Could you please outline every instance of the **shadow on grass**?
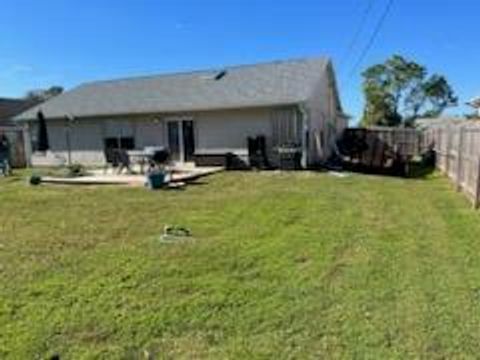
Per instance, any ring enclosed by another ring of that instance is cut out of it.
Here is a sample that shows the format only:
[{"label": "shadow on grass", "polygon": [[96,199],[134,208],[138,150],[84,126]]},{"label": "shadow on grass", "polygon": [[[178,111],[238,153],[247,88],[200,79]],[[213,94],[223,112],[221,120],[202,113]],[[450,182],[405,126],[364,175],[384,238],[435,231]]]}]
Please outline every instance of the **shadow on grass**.
[{"label": "shadow on grass", "polygon": [[204,186],[210,184],[206,181],[202,180],[192,180],[187,182],[187,186]]},{"label": "shadow on grass", "polygon": [[431,174],[435,172],[436,169],[434,165],[418,163],[412,163],[410,169],[409,174],[407,174],[407,178],[421,179],[425,179],[429,178]]},{"label": "shadow on grass", "polygon": [[25,180],[25,177],[18,173],[15,172],[8,176],[0,176],[0,182],[4,184],[8,184],[17,183]]},{"label": "shadow on grass", "polygon": [[398,164],[389,168],[367,166],[360,164],[344,163],[339,167],[323,169],[318,171],[332,170],[333,171],[348,171],[353,173],[357,173],[371,175],[377,175],[381,176],[402,178],[419,179],[427,179],[435,170],[435,166],[424,161],[412,161],[407,164]]}]

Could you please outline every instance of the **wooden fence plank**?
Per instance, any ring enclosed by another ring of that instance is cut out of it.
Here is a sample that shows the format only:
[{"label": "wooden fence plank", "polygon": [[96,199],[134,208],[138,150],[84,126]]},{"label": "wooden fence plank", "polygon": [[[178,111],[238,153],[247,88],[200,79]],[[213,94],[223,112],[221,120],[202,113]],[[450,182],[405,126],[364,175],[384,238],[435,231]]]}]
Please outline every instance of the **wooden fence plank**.
[{"label": "wooden fence plank", "polygon": [[474,195],[474,201],[473,203],[474,209],[478,209],[480,206],[480,155],[478,158],[477,165],[477,169],[476,173],[477,173],[476,179],[476,183]]},{"label": "wooden fence plank", "polygon": [[480,208],[480,124],[470,124],[448,125],[426,130],[425,138],[433,142],[434,150],[436,154],[436,166],[443,173],[453,182],[458,191],[463,191],[470,199],[475,209]]},{"label": "wooden fence plank", "polygon": [[448,127],[446,133],[445,131],[446,137],[446,151],[445,149],[446,155],[445,172],[447,176],[449,175],[450,165],[450,156],[451,148],[450,150],[451,144],[451,137],[452,139],[451,133],[449,128]]},{"label": "wooden fence plank", "polygon": [[456,156],[457,158],[456,165],[457,163],[456,176],[456,187],[457,191],[461,191],[462,189],[462,169],[464,166],[462,158],[463,157],[464,145],[464,128],[460,126],[459,133],[459,138],[457,154]]}]

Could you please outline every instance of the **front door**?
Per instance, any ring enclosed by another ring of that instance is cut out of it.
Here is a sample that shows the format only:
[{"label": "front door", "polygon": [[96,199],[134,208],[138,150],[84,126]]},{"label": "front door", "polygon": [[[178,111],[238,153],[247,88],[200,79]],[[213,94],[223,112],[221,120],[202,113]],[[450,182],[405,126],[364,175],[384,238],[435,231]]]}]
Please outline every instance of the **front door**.
[{"label": "front door", "polygon": [[195,148],[194,122],[191,120],[175,120],[173,121],[167,121],[167,127],[168,145],[170,152],[172,161],[186,162],[193,161],[193,157]]}]

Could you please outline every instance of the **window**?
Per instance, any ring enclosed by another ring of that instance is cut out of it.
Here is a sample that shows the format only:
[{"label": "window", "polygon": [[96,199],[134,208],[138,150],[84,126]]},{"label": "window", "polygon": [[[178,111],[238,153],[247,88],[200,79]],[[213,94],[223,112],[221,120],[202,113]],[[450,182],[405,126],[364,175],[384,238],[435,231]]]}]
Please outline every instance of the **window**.
[{"label": "window", "polygon": [[300,146],[302,141],[302,118],[300,113],[294,108],[284,108],[280,109],[274,110],[272,114],[273,136],[273,146]]},{"label": "window", "polygon": [[104,140],[105,148],[111,149],[115,149],[119,148],[118,139],[119,138],[105,138]]},{"label": "window", "polygon": [[120,119],[113,120],[107,120],[103,122],[103,126],[104,142],[106,148],[113,148],[118,149],[131,150],[135,149],[135,127],[133,122],[131,121]]},{"label": "window", "polygon": [[133,137],[121,137],[120,140],[120,147],[121,149],[130,150],[134,150],[135,148],[135,142]]},{"label": "window", "polygon": [[131,150],[135,149],[135,142],[133,137],[108,137],[104,139],[105,148],[122,149],[127,150]]}]

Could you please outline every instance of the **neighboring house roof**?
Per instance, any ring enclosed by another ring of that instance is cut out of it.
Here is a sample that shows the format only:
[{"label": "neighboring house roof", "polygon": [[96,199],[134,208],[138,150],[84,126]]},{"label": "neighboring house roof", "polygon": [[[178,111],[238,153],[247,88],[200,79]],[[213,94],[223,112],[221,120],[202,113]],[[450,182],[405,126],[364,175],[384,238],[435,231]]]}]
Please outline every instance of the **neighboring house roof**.
[{"label": "neighboring house roof", "polygon": [[475,97],[477,98],[474,98],[467,103],[467,105],[469,105],[478,111],[479,115],[480,113],[480,97]]},{"label": "neighboring house roof", "polygon": [[22,99],[0,98],[0,126],[11,126],[15,123],[11,120],[17,115],[38,104],[38,101]]},{"label": "neighboring house roof", "polygon": [[476,97],[478,98],[475,98],[469,101],[467,104],[477,109],[480,109],[480,97]]},{"label": "neighboring house roof", "polygon": [[315,86],[323,79],[327,80],[325,75],[330,61],[325,58],[313,58],[229,67],[220,69],[171,74],[86,83],[18,116],[16,120],[31,120],[36,118],[37,112],[41,109],[47,119],[56,118],[63,118],[67,115],[78,117],[88,117],[132,114],[163,113],[227,109],[300,103],[309,99]]},{"label": "neighboring house roof", "polygon": [[415,121],[415,126],[420,129],[434,128],[441,127],[448,125],[458,125],[473,122],[474,120],[461,117],[441,117],[437,118],[420,118]]}]

